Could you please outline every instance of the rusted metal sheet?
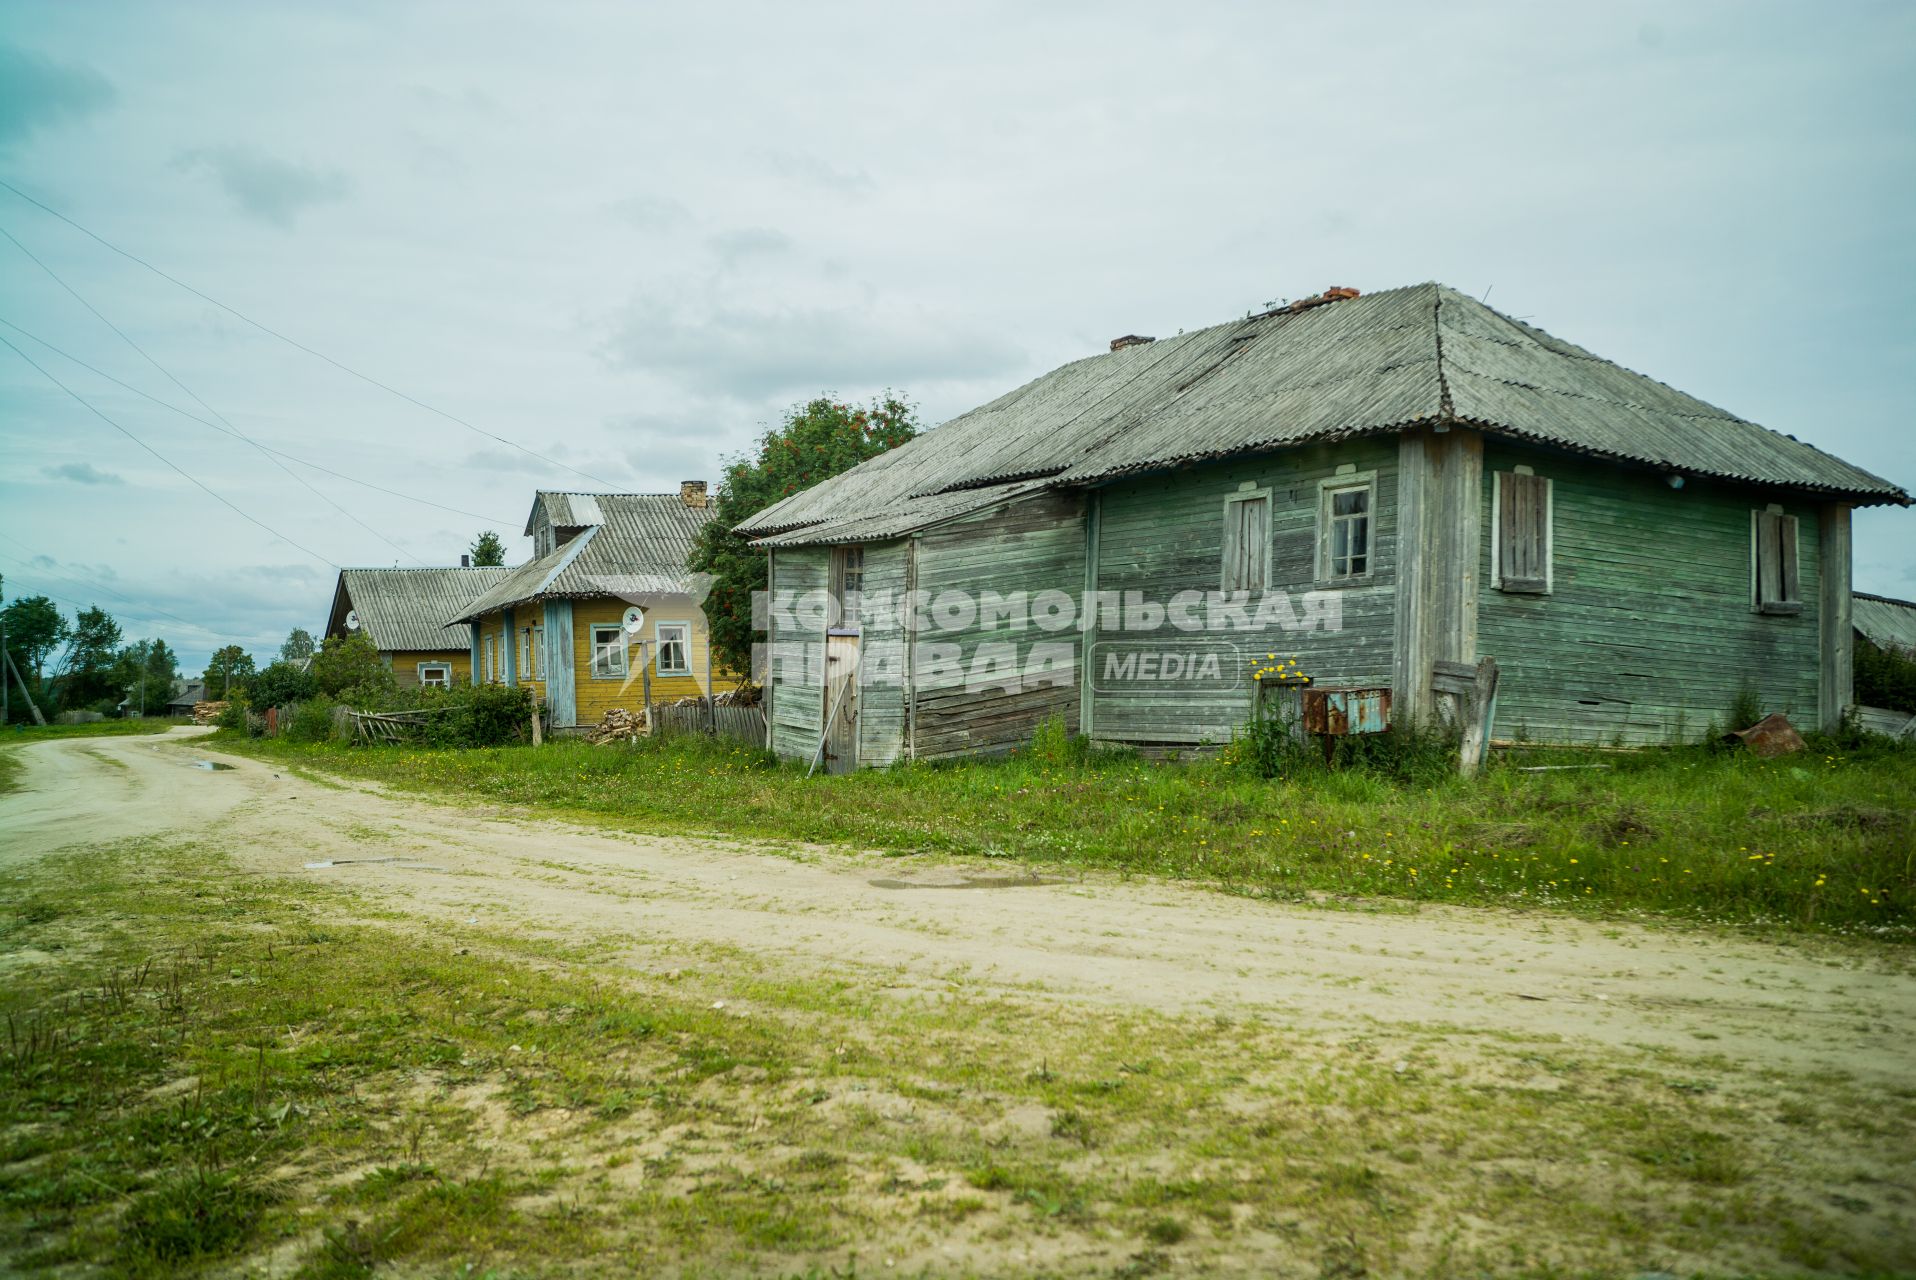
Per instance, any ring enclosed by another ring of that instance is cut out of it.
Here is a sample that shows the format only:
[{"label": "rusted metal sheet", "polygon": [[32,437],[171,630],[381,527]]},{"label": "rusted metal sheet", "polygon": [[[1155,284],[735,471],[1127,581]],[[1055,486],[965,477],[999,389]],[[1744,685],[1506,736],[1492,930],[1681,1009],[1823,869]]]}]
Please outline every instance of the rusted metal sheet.
[{"label": "rusted metal sheet", "polygon": [[1339,689],[1311,689],[1303,691],[1303,722],[1305,731],[1311,734],[1335,737],[1383,732],[1388,729],[1391,697],[1389,688]]},{"label": "rusted metal sheet", "polygon": [[1807,744],[1785,715],[1778,713],[1768,716],[1753,726],[1729,735],[1730,740],[1741,741],[1753,754],[1763,757],[1772,757],[1804,750]]}]

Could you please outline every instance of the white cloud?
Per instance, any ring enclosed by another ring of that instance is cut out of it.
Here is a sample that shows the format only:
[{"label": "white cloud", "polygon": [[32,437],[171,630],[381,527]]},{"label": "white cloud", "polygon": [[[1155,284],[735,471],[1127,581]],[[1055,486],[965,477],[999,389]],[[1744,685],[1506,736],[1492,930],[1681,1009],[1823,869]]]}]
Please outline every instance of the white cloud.
[{"label": "white cloud", "polygon": [[301,214],[312,207],[345,199],[353,187],[345,172],[286,161],[247,145],[196,148],[179,153],[175,166],[190,172],[206,172],[215,177],[236,206],[252,218],[289,230]]}]

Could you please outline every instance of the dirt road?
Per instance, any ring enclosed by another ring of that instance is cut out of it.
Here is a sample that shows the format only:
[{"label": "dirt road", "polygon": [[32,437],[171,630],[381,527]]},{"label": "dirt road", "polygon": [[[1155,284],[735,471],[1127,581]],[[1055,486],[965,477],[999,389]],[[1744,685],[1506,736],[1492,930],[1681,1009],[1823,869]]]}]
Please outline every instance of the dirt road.
[{"label": "dirt road", "polygon": [[0,868],[68,846],[134,836],[194,837],[230,853],[244,869],[351,884],[421,917],[473,920],[505,930],[629,932],[738,947],[806,970],[859,968],[905,988],[951,982],[1064,1001],[1128,1004],[1176,1012],[1278,1013],[1293,1024],[1339,1029],[1435,1024],[1604,1045],[1710,1051],[1745,1066],[1825,1071],[1907,1086],[1916,1057],[1916,975],[1815,940],[1778,945],[1690,929],[1590,923],[1539,914],[1441,908],[1368,912],[1259,903],[1208,891],[1106,877],[1030,882],[1024,869],[595,831],[512,813],[429,802],[363,785],[320,785],[243,758],[210,755],[175,731],[168,738],[66,739],[24,748],[24,790],[0,800]]}]

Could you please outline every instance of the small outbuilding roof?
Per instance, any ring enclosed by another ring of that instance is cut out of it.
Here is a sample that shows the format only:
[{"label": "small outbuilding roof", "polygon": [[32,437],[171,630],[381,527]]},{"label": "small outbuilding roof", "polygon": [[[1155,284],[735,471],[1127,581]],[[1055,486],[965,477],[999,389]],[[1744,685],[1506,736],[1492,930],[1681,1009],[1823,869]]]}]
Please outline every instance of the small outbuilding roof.
[{"label": "small outbuilding roof", "polygon": [[1878,504],[1910,501],[1902,488],[1792,437],[1769,430],[1547,334],[1444,285],[1424,284],[1360,297],[1323,297],[1172,338],[1136,342],[1066,365],[853,469],[774,504],[740,526],[742,532],[787,544],[825,540],[796,532],[839,528],[854,520],[874,521],[873,528],[908,529],[950,518],[940,503],[959,492],[1040,479],[1046,487],[1094,485],[1117,477],[1191,463],[1439,423],[1455,424],[1626,463]]},{"label": "small outbuilding roof", "polygon": [[590,494],[542,492],[537,495],[528,531],[537,526],[542,508],[556,528],[581,527],[580,519],[590,513],[598,518],[583,522],[583,530],[549,553],[512,570],[476,597],[461,601],[439,617],[443,625],[468,621],[503,608],[550,598],[592,598],[694,593],[694,586],[686,566],[700,528],[714,516],[715,508],[688,506],[680,494]]},{"label": "small outbuilding roof", "polygon": [[463,638],[449,636],[444,628],[447,616],[510,573],[503,567],[449,567],[441,568],[349,568],[340,571],[326,633],[335,635],[345,630],[345,618],[349,609],[357,614],[359,624],[380,651],[430,651],[465,647]]},{"label": "small outbuilding roof", "polygon": [[1852,608],[1852,623],[1855,630],[1880,648],[1916,656],[1916,602],[1863,593],[1854,592]]}]

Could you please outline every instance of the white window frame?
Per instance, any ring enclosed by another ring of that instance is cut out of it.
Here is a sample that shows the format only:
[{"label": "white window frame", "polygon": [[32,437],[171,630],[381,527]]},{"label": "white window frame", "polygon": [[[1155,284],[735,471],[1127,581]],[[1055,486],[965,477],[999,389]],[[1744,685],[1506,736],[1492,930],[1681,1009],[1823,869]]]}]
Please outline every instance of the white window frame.
[{"label": "white window frame", "polygon": [[[1318,483],[1318,497],[1315,578],[1320,587],[1363,585],[1373,580],[1378,551],[1377,471],[1349,471],[1324,478]],[[1334,575],[1332,571],[1332,508],[1335,495],[1362,489],[1367,492],[1365,570],[1361,573]]]},{"label": "white window frame", "polygon": [[1514,588],[1506,586],[1502,574],[1501,496],[1504,476],[1511,473],[1534,476],[1533,468],[1525,465],[1511,467],[1510,472],[1494,471],[1491,507],[1491,566],[1498,590],[1527,595],[1554,594],[1554,478],[1542,477],[1544,488],[1544,529],[1543,552],[1544,586],[1541,592],[1522,587]]},{"label": "white window frame", "polygon": [[520,629],[521,656],[520,673],[521,679],[535,681],[544,679],[543,644],[543,627],[537,624]]},{"label": "white window frame", "polygon": [[[692,628],[690,621],[659,621],[654,626],[655,673],[661,677],[692,675],[691,658]],[[669,668],[663,663],[668,643],[668,632],[678,632],[677,640],[683,659],[683,665]]]},{"label": "white window frame", "polygon": [[[1804,610],[1801,586],[1802,553],[1800,520],[1777,503],[1751,511],[1750,558],[1751,608],[1753,612],[1770,616],[1799,616]],[[1784,566],[1779,563],[1779,581],[1784,595],[1788,596],[1790,587],[1795,586],[1794,598],[1765,600],[1762,579],[1762,528],[1765,517],[1775,517],[1787,522],[1792,535],[1789,540],[1794,553],[1794,563],[1787,566],[1788,572],[1783,572]]]},{"label": "white window frame", "polygon": [[[1220,555],[1220,590],[1227,592],[1241,591],[1258,592],[1268,590],[1272,580],[1272,552],[1274,536],[1274,511],[1273,490],[1268,487],[1256,487],[1253,481],[1227,495],[1223,502],[1224,531]],[[1266,524],[1261,552],[1261,581],[1233,586],[1230,576],[1229,552],[1234,528],[1239,517],[1238,506],[1244,503],[1261,499],[1265,503]]]},{"label": "white window frame", "polygon": [[[453,670],[450,663],[442,662],[420,662],[415,669],[420,687],[451,688]],[[441,677],[437,679],[429,679],[428,673]]]},{"label": "white window frame", "polygon": [[861,633],[863,590],[866,560],[864,544],[845,544],[832,547],[830,552],[829,589],[831,600],[837,611],[837,620],[827,628],[829,634],[856,635]]},{"label": "white window frame", "polygon": [[[607,623],[589,624],[588,631],[591,648],[590,670],[592,680],[624,680],[629,669],[628,643],[626,630],[622,623]],[[617,655],[617,670],[602,670],[600,660],[602,652]],[[601,635],[608,632],[616,636],[616,647],[601,640]]]},{"label": "white window frame", "polygon": [[497,637],[489,632],[482,636],[482,680],[486,683],[497,683]]}]

